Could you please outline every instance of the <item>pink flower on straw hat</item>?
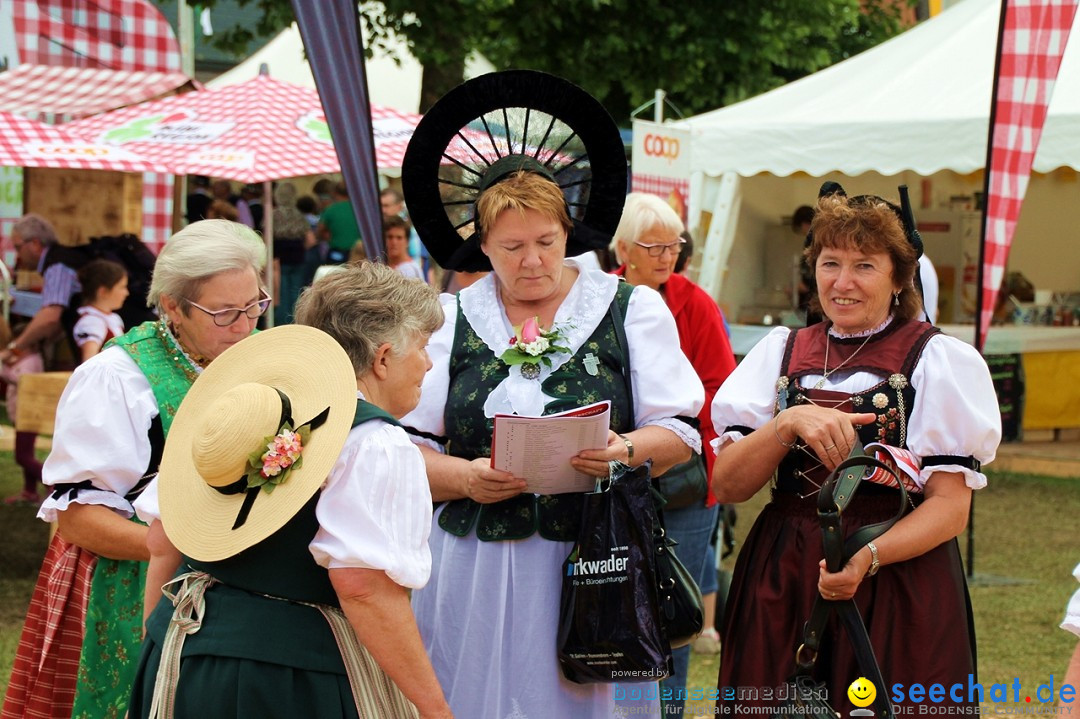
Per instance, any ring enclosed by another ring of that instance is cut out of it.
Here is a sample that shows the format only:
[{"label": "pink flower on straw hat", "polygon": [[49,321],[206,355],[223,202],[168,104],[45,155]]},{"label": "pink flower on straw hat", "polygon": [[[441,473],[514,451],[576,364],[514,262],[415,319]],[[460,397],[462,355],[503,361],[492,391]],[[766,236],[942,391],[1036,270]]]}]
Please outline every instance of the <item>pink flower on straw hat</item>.
[{"label": "pink flower on straw hat", "polygon": [[265,450],[257,450],[249,455],[247,477],[247,488],[262,487],[268,494],[275,486],[284,482],[292,469],[297,469],[302,465],[302,449],[310,437],[310,427],[302,426],[296,432],[287,421],[276,435],[264,437]]}]

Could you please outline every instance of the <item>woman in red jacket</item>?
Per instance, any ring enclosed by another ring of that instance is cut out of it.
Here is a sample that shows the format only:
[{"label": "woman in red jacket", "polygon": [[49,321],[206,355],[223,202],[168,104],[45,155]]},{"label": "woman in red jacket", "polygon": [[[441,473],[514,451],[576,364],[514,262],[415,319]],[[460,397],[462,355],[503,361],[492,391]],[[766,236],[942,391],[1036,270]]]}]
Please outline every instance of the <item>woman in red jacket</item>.
[{"label": "woman in red jacket", "polygon": [[[696,371],[705,388],[706,405],[711,405],[712,398],[722,383],[736,366],[720,310],[711,297],[695,283],[673,271],[684,239],[680,235],[684,230],[682,221],[672,208],[659,197],[645,193],[629,193],[612,245],[621,266],[615,271],[631,284],[650,287],[660,293],[674,316],[682,350]],[[697,577],[703,595],[712,595],[713,604],[706,604],[706,631],[715,636],[712,621],[717,579],[710,541],[717,522],[719,506],[710,488],[688,506],[664,511],[668,534],[679,543],[676,552],[689,571]],[[664,705],[682,708],[690,648],[674,649],[674,674],[662,682]],[[691,461],[704,459],[707,476],[711,476],[714,457],[709,443],[717,437],[709,412],[703,410],[699,415],[702,449],[701,457],[694,456]]]}]

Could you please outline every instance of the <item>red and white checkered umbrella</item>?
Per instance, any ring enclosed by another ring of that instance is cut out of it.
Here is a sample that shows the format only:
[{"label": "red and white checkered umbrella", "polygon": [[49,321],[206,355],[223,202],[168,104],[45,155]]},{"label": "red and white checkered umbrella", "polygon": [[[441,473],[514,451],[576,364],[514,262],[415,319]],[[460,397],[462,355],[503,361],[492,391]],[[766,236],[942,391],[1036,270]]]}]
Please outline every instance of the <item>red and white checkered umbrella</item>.
[{"label": "red and white checkered umbrella", "polygon": [[[199,174],[251,183],[290,177],[340,172],[340,167],[317,91],[261,76],[244,83],[188,93],[122,109],[67,124],[65,129],[90,141],[125,149],[168,166],[176,174]],[[406,145],[420,116],[373,106],[372,110],[378,168],[385,170],[400,167]]]},{"label": "red and white checkered umbrella", "polygon": [[69,119],[88,116],[151,99],[190,84],[199,85],[180,72],[127,71],[93,67],[70,67],[22,64],[0,74],[0,110],[41,119],[51,116],[61,119]]},{"label": "red and white checkered umbrella", "polygon": [[0,111],[0,167],[19,167],[112,170],[128,172],[156,172],[165,171],[163,167],[147,161],[123,148],[85,141],[55,127],[9,113]]}]

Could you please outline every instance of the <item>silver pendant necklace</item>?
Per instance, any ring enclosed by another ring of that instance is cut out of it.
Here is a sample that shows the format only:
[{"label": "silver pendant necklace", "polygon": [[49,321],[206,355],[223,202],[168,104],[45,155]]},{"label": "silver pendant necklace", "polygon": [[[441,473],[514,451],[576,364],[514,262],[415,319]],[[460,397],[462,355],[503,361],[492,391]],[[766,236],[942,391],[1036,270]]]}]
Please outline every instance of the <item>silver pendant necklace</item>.
[{"label": "silver pendant necklace", "polygon": [[872,331],[866,337],[856,350],[832,370],[828,370],[828,364],[829,348],[831,344],[831,338],[827,329],[826,331],[826,346],[822,378],[815,384],[813,390],[822,389],[829,376],[839,370],[858,354],[868,341],[874,334]]}]

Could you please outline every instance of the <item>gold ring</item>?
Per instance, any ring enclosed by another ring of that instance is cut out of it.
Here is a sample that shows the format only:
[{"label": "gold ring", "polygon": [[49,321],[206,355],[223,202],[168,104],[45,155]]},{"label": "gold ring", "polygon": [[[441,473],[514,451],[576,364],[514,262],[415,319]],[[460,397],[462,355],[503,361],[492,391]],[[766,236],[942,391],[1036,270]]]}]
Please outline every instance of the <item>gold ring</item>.
[{"label": "gold ring", "polygon": [[834,444],[832,445],[831,445],[824,447],[824,450],[829,451],[827,450],[833,449],[837,446]]}]

